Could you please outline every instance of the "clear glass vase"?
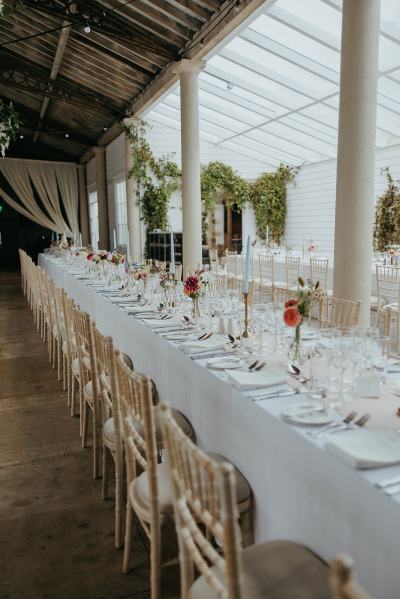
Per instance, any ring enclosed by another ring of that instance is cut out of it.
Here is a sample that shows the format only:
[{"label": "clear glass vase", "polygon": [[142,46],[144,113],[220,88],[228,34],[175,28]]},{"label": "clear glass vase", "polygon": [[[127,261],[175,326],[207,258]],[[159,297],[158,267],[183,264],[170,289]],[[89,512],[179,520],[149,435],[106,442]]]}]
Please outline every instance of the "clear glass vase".
[{"label": "clear glass vase", "polygon": [[302,346],[301,339],[301,324],[295,327],[294,337],[288,351],[288,357],[291,364],[299,365],[303,364],[306,359],[308,355],[308,351]]}]

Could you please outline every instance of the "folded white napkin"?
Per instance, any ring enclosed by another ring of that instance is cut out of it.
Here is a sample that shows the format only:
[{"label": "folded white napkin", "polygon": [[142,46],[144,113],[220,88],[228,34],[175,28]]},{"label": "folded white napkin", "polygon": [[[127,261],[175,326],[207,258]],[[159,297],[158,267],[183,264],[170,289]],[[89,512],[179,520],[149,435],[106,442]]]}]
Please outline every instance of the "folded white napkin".
[{"label": "folded white napkin", "polygon": [[254,372],[248,371],[237,371],[229,373],[228,378],[236,387],[244,390],[247,389],[252,389],[276,386],[278,385],[285,384],[288,376],[280,370],[263,370]]},{"label": "folded white napkin", "polygon": [[168,328],[175,325],[179,325],[180,321],[175,320],[174,318],[166,319],[150,319],[146,318],[145,321],[148,326],[152,328]]},{"label": "folded white napkin", "polygon": [[217,337],[213,336],[209,338],[202,340],[192,340],[181,344],[181,348],[183,348],[186,353],[195,353],[200,352],[204,350],[212,350],[221,348],[225,346],[225,341]]},{"label": "folded white napkin", "polygon": [[394,431],[386,429],[370,430],[360,430],[358,429],[329,436],[329,440],[325,444],[325,448],[343,461],[356,468],[372,468],[388,466],[400,463],[400,436]]}]

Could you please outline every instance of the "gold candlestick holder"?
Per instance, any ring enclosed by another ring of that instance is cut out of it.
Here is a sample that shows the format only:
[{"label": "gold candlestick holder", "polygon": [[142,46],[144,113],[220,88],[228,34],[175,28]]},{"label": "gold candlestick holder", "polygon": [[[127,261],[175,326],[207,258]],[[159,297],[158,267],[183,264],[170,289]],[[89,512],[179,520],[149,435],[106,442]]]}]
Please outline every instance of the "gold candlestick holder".
[{"label": "gold candlestick holder", "polygon": [[244,309],[244,330],[242,334],[243,339],[244,338],[248,338],[249,337],[248,326],[249,322],[248,315],[248,306],[249,294],[247,293],[243,293]]}]

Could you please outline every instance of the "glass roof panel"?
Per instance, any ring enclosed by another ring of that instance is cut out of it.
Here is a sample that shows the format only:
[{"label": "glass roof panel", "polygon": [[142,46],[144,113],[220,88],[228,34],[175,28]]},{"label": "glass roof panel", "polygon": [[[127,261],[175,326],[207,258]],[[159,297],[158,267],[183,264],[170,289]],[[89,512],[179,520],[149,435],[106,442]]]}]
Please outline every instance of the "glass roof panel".
[{"label": "glass roof panel", "polygon": [[[199,78],[199,99],[200,137],[219,147],[239,152],[258,161],[274,165],[281,161],[291,164],[320,161],[336,156],[339,98],[340,44],[342,0],[278,0],[271,4],[237,35],[229,39],[207,63]],[[376,145],[381,148],[400,142],[400,0],[382,0]],[[180,108],[179,89],[175,89],[150,112],[154,118],[175,128],[180,128]]]}]

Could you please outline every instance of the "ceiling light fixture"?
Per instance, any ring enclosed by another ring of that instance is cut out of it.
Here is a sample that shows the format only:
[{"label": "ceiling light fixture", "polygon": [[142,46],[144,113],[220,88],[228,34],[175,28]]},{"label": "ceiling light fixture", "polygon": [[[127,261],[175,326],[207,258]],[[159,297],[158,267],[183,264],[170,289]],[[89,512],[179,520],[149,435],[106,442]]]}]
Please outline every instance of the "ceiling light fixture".
[{"label": "ceiling light fixture", "polygon": [[19,137],[20,139],[24,139],[24,135],[21,134]]},{"label": "ceiling light fixture", "polygon": [[91,28],[88,22],[87,22],[84,28],[84,32],[86,33],[90,33],[91,32]]},{"label": "ceiling light fixture", "polygon": [[66,133],[65,136],[65,138],[69,138],[69,133]]}]

